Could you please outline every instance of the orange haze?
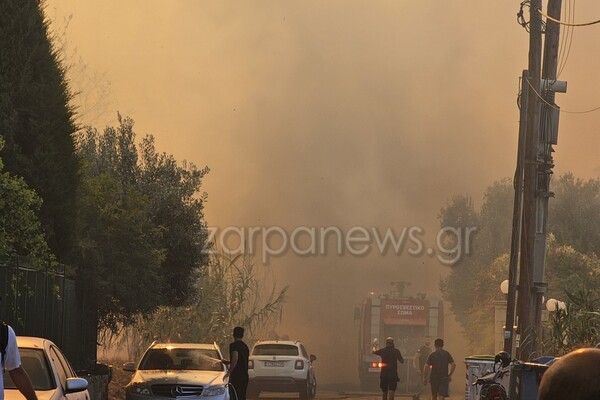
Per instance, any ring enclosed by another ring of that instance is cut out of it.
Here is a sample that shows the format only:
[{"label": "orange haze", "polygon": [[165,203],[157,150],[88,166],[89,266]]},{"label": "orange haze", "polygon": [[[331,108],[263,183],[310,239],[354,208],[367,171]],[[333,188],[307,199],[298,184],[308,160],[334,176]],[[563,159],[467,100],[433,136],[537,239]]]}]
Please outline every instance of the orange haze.
[{"label": "orange haze", "polygon": [[[81,123],[116,125],[116,111],[135,119],[138,135],[155,134],[158,149],[211,169],[204,186],[210,197],[205,209],[208,225],[216,227],[281,227],[290,233],[295,227],[338,227],[346,232],[353,226],[384,229],[421,226],[429,246],[435,239],[438,212],[455,193],[470,193],[479,204],[483,191],[495,180],[513,175],[516,154],[518,77],[527,66],[528,34],[516,21],[519,1],[439,1],[267,0],[263,1],[183,0],[46,0],[46,13],[60,32],[65,17],[73,16],[67,30],[67,61],[88,67],[83,75],[74,67],[69,76],[74,88],[86,94],[102,92],[100,105],[83,104]],[[425,292],[438,296],[438,282],[449,270],[432,256],[370,252],[366,256],[337,255],[332,247],[322,256],[298,256],[291,251],[268,262],[279,285],[292,285],[278,332],[305,340],[309,351],[316,354],[321,383],[356,381],[356,329],[352,312],[369,290],[388,291],[391,281],[412,281],[408,293]],[[562,80],[568,80],[568,93],[556,95],[562,110],[578,111],[599,107],[600,31],[595,26],[575,29],[572,42],[564,44]],[[555,148],[556,174],[571,171],[580,178],[596,177],[600,172],[600,112],[584,114],[561,113],[559,144]],[[468,353],[459,328],[452,323],[447,326],[447,347],[458,361]],[[575,21],[584,22],[600,19],[600,2],[579,2]]]}]

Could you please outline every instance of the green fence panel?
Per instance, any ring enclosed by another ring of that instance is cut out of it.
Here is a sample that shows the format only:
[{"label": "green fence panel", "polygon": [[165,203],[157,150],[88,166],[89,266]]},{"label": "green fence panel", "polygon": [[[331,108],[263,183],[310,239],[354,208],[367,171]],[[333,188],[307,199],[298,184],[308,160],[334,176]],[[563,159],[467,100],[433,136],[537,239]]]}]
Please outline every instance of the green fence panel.
[{"label": "green fence panel", "polygon": [[49,338],[60,347],[76,369],[85,369],[93,367],[96,361],[97,331],[95,316],[95,311],[85,309],[85,294],[77,290],[76,282],[66,276],[64,266],[57,269],[44,268],[38,269],[30,267],[26,261],[20,258],[0,260],[0,288],[2,300],[0,304],[0,318],[10,324],[19,336],[33,336]]}]

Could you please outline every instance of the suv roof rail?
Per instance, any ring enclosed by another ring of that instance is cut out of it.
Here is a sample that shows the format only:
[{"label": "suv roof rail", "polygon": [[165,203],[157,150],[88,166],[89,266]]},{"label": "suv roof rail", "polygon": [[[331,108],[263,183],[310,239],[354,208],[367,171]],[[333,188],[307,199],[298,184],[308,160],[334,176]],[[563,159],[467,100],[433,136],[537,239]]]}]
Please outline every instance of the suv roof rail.
[{"label": "suv roof rail", "polygon": [[276,339],[258,340],[255,341],[255,345],[256,344],[264,342],[291,342],[296,344],[301,343],[302,343],[301,340],[294,340],[277,338]]}]

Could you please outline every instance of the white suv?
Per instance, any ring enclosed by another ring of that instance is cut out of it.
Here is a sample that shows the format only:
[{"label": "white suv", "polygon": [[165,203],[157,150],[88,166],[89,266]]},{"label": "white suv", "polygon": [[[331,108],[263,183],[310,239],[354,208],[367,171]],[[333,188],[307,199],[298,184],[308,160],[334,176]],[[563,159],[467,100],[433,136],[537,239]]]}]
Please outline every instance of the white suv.
[{"label": "white suv", "polygon": [[274,392],[298,392],[300,399],[314,398],[316,394],[316,379],[313,363],[317,359],[313,354],[309,356],[303,344],[298,341],[258,341],[253,348],[249,360],[249,375],[248,398],[257,398],[261,391]]}]

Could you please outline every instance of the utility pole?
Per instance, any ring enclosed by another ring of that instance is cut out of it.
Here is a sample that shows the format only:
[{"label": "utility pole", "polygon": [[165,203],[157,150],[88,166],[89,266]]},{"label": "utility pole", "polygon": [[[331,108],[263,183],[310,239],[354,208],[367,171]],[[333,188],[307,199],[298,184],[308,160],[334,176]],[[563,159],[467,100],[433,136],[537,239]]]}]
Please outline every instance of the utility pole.
[{"label": "utility pole", "polygon": [[529,79],[522,83],[528,85],[530,96],[528,96],[525,147],[524,181],[523,194],[523,218],[521,242],[518,301],[518,333],[520,337],[520,351],[519,358],[527,360],[534,354],[535,350],[535,310],[535,300],[538,298],[534,284],[534,267],[537,205],[536,196],[537,186],[537,162],[539,135],[539,111],[540,99],[536,93],[540,93],[541,47],[541,0],[530,0],[530,33],[529,62],[528,69]]},{"label": "utility pole", "polygon": [[[534,272],[534,285],[536,289],[537,298],[535,302],[535,332],[541,333],[541,320],[542,300],[546,285],[544,277],[545,270],[547,228],[548,202],[549,198],[554,196],[549,187],[553,167],[552,146],[557,144],[559,114],[559,108],[555,103],[555,91],[566,92],[566,82],[557,82],[557,70],[560,24],[551,20],[560,20],[562,0],[548,0],[548,16],[552,18],[546,20],[541,88],[540,94],[543,100],[541,106],[539,139],[538,146],[538,184],[537,205],[538,211],[535,243]],[[560,88],[560,83],[565,83],[564,89]]]},{"label": "utility pole", "polygon": [[515,319],[515,312],[517,288],[518,263],[521,235],[522,217],[523,181],[524,179],[523,174],[525,154],[525,144],[527,121],[527,109],[529,88],[528,83],[528,71],[524,70],[522,76],[520,94],[518,101],[520,113],[517,159],[516,169],[513,184],[515,192],[513,210],[512,232],[509,268],[507,308],[504,336],[504,351],[513,354],[513,343]]},{"label": "utility pole", "polygon": [[[536,356],[542,329],[541,324],[542,300],[546,285],[544,278],[546,251],[548,199],[553,196],[549,189],[553,166],[552,145],[557,144],[559,110],[554,101],[555,92],[566,92],[566,82],[557,81],[557,61],[560,24],[548,19],[543,33],[542,30],[541,0],[530,0],[530,40],[528,77],[524,74],[523,82],[522,97],[526,92],[526,126],[523,175],[522,217],[518,291],[517,299],[518,331],[521,343],[519,359],[527,360]],[[562,0],[548,0],[548,15],[553,19],[560,20]],[[509,273],[509,302],[511,285],[515,285],[513,276],[517,249],[514,232],[511,247],[511,263]],[[542,33],[546,34],[544,45],[544,65],[541,73],[541,55]],[[518,218],[518,186],[516,185],[514,218]],[[519,175],[519,158],[515,180],[517,185]],[[507,308],[507,326],[509,322],[510,308]],[[508,345],[505,331],[505,347]],[[513,219],[513,228],[517,225]]]}]

